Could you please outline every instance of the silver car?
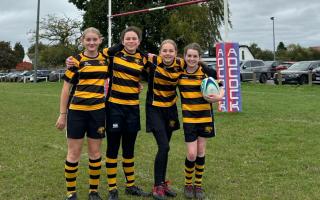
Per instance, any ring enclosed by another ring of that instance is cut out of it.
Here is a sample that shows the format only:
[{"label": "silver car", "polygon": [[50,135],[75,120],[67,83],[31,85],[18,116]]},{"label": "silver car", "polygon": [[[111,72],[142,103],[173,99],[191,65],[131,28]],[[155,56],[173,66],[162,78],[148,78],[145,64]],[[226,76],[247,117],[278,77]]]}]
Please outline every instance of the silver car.
[{"label": "silver car", "polygon": [[260,83],[266,83],[267,81],[271,76],[271,74],[267,67],[262,60],[248,60],[244,61],[241,61],[240,64],[240,77],[241,81],[252,81],[255,73],[256,76],[256,80],[259,80]]}]

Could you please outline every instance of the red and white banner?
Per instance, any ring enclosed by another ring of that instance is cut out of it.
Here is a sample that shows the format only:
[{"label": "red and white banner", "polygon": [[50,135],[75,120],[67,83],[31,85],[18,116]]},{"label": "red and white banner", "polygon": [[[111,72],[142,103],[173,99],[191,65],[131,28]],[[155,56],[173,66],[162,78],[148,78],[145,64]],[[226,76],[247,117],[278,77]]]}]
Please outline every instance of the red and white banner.
[{"label": "red and white banner", "polygon": [[240,79],[240,72],[239,49],[239,43],[218,43],[216,46],[216,59],[217,65],[216,69],[217,71],[217,78],[223,82],[223,86],[225,90],[225,95],[222,102],[221,100],[219,103],[218,111],[223,112],[242,112],[241,84]]}]

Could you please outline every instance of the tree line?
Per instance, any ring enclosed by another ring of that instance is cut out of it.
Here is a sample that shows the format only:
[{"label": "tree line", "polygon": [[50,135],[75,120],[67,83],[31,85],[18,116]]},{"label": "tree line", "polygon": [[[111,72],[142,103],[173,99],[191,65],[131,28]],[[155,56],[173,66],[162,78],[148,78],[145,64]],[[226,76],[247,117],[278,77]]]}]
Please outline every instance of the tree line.
[{"label": "tree line", "polygon": [[[320,60],[320,51],[314,48],[310,47],[302,47],[298,44],[289,44],[287,47],[283,42],[279,42],[275,54],[276,60],[283,61],[293,61],[314,60]],[[252,43],[249,47],[251,51],[256,59],[267,60],[273,60],[273,51],[269,50],[262,50],[256,43]]]}]

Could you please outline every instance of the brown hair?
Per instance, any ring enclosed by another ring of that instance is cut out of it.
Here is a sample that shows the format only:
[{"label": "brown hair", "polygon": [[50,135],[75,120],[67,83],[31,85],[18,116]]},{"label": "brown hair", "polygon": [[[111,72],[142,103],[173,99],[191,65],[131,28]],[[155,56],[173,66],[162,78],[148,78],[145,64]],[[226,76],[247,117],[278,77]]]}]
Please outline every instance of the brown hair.
[{"label": "brown hair", "polygon": [[128,27],[122,31],[120,37],[121,41],[120,41],[121,43],[124,39],[124,37],[126,33],[131,31],[136,33],[140,42],[142,39],[142,33],[141,29],[135,26],[130,26]]},{"label": "brown hair", "polygon": [[160,52],[162,48],[165,44],[167,44],[168,43],[173,45],[175,49],[176,52],[178,52],[177,46],[175,42],[176,41],[174,41],[171,39],[167,39],[163,41],[162,42],[160,46]]},{"label": "brown hair", "polygon": [[202,50],[199,44],[197,43],[191,43],[187,45],[184,49],[184,56],[185,56],[188,50],[191,49],[198,51],[200,57],[202,54]]}]

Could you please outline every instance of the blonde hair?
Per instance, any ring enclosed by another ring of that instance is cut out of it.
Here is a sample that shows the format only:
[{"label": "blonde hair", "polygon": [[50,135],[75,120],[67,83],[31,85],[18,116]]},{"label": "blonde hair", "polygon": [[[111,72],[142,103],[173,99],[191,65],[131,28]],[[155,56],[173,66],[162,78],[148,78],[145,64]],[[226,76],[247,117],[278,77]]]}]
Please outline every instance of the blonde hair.
[{"label": "blonde hair", "polygon": [[171,39],[167,39],[163,41],[162,42],[160,46],[160,52],[162,48],[165,44],[169,44],[168,43],[173,45],[175,49],[176,52],[178,52],[177,46],[175,42],[176,41],[174,41]]},{"label": "blonde hair", "polygon": [[103,37],[99,30],[97,28],[93,27],[88,27],[90,28],[86,28],[83,32],[81,36],[81,40],[83,40],[87,33],[88,34],[89,32],[93,33],[96,33],[99,37],[100,38],[102,39]]}]

